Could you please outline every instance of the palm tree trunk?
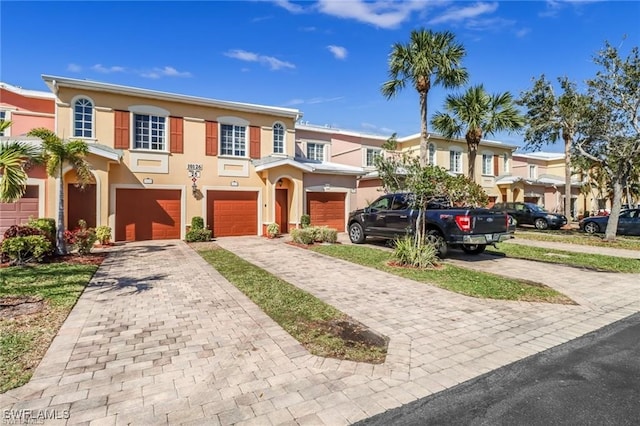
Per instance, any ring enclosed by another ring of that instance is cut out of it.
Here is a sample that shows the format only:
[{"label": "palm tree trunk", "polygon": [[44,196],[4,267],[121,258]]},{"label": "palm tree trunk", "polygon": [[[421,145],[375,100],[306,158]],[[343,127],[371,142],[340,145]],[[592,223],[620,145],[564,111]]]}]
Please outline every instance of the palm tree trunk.
[{"label": "palm tree trunk", "polygon": [[421,123],[420,155],[420,165],[423,167],[428,164],[428,143],[427,120],[427,92],[419,92],[420,103]]},{"label": "palm tree trunk", "polygon": [[564,188],[565,196],[564,214],[569,222],[572,216],[571,213],[571,198],[572,194],[571,185],[571,162],[570,153],[572,141],[572,135],[568,134],[564,140],[565,144],[564,148],[565,154],[565,190]]},{"label": "palm tree trunk", "polygon": [[63,171],[63,164],[62,161],[60,165],[59,176],[59,181],[58,185],[59,195],[58,204],[57,227],[56,234],[57,254],[62,255],[68,254],[67,253],[66,245],[64,237],[64,194]]},{"label": "palm tree trunk", "polygon": [[623,192],[623,184],[618,176],[614,177],[612,182],[613,188],[613,199],[611,212],[609,216],[604,238],[605,241],[614,241],[616,238],[618,223],[619,214],[621,209],[621,204]]}]

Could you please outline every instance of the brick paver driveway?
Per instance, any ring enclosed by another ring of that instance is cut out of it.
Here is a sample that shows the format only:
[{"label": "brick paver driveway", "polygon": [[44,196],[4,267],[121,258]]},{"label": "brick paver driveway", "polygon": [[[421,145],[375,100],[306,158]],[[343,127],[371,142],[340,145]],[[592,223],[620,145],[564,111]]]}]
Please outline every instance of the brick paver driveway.
[{"label": "brick paver driveway", "polygon": [[181,241],[159,241],[128,244],[117,248],[103,264],[65,323],[29,384],[0,396],[2,416],[17,415],[20,409],[66,417],[53,422],[103,424],[283,424],[348,424],[430,394],[584,334],[640,310],[640,276],[589,272],[553,265],[535,266],[523,261],[502,258],[487,268],[552,284],[581,304],[573,306],[510,302],[473,299],[286,245],[281,241],[255,237],[221,238],[218,244],[315,295],[390,338],[389,351],[385,364],[374,365],[314,357],[309,353]]}]

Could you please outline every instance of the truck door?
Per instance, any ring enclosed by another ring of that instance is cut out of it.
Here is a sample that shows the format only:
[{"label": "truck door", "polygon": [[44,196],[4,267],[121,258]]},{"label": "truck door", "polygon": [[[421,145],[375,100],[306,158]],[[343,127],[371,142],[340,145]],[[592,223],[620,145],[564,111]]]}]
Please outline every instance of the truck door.
[{"label": "truck door", "polygon": [[390,208],[393,197],[393,195],[386,195],[381,197],[368,206],[364,215],[364,225],[366,232],[384,237],[387,233],[386,224],[386,218]]},{"label": "truck door", "polygon": [[393,199],[390,208],[387,212],[385,217],[387,230],[391,236],[396,236],[410,232],[412,228],[412,219],[411,215],[412,211],[409,206],[409,203],[405,195],[401,194],[396,194]]}]

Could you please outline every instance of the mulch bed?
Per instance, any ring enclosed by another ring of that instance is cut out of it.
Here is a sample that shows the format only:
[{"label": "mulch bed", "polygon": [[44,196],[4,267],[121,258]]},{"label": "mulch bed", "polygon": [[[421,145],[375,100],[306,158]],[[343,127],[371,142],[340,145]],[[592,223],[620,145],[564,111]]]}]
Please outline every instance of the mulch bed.
[{"label": "mulch bed", "polygon": [[[50,258],[42,263],[64,263],[73,264],[94,265],[98,266],[102,264],[108,253],[92,253],[87,255],[71,254],[60,256],[55,256]],[[0,268],[4,268],[12,266],[9,262],[0,263]],[[28,264],[30,265],[36,265],[35,264]]]}]

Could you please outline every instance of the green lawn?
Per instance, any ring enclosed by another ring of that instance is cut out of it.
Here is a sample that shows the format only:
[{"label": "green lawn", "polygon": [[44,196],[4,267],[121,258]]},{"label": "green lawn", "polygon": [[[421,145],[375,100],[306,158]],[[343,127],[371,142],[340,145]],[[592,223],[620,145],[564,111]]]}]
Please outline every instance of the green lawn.
[{"label": "green lawn", "polygon": [[582,245],[605,247],[634,250],[640,250],[640,237],[618,236],[616,241],[608,242],[603,240],[603,235],[592,235],[576,230],[556,230],[534,231],[525,231],[517,230],[514,236],[518,239],[523,239],[541,241],[558,242]]},{"label": "green lawn", "polygon": [[327,246],[313,246],[312,250],[327,255],[383,271],[416,281],[434,285],[451,291],[473,297],[494,299],[569,304],[575,304],[571,299],[553,289],[538,283],[522,280],[506,278],[501,276],[458,267],[448,264],[444,264],[435,269],[421,269],[390,266],[391,252],[368,247],[351,245],[329,245]]},{"label": "green lawn", "polygon": [[31,377],[35,369],[83,290],[97,269],[96,265],[75,265],[64,263],[48,264],[0,268],[0,297],[15,296],[33,296],[44,301],[43,309],[37,313],[8,318],[4,315],[0,316],[0,393],[25,384]]},{"label": "green lawn", "polygon": [[336,327],[348,319],[346,315],[312,295],[221,248],[199,248],[196,243],[193,246],[203,258],[246,295],[267,314],[314,355],[374,363],[383,363],[386,355],[386,345],[382,347],[344,339],[335,333]]}]

